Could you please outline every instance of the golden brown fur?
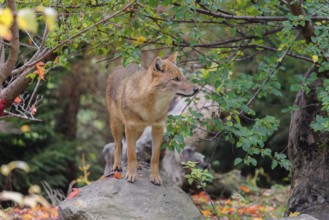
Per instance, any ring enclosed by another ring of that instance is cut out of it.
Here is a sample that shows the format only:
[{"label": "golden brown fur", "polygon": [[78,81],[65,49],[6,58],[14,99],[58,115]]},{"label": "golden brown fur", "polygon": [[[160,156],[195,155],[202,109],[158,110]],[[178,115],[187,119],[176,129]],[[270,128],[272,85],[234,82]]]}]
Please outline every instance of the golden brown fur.
[{"label": "golden brown fur", "polygon": [[106,95],[107,107],[110,114],[110,124],[115,143],[115,147],[113,171],[121,171],[122,143],[123,134],[125,133],[127,143],[128,167],[126,178],[129,182],[134,182],[136,178],[137,162],[135,147],[135,143],[142,133],[146,126],[152,126],[152,145],[151,172],[150,178],[151,182],[157,185],[161,185],[161,179],[159,173],[159,167],[160,147],[162,140],[166,117],[169,105],[176,94],[187,96],[191,96],[195,94],[198,89],[190,84],[184,77],[176,65],[176,52],[166,59],[156,58],[147,70],[135,64],[131,64],[125,68],[122,67],[115,69],[109,77],[107,82]]}]

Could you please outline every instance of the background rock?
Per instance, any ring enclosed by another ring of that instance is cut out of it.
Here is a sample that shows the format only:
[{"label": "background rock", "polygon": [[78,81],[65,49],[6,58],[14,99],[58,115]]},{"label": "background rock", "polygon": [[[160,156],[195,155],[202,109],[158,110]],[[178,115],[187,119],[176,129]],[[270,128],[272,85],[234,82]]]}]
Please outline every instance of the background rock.
[{"label": "background rock", "polygon": [[[147,166],[143,165],[142,170],[138,170],[138,177],[135,183],[129,183],[124,178],[120,179],[116,179],[112,177],[102,179],[80,189],[80,193],[73,199],[67,199],[60,204],[59,211],[59,219],[72,220],[101,220],[109,219],[113,220],[140,219],[174,220],[183,219],[189,220],[196,219],[204,219],[199,211],[193,203],[190,197],[171,181],[171,180],[162,173],[163,184],[160,186],[153,185],[149,180],[149,170]],[[125,171],[121,174],[125,175]]]}]

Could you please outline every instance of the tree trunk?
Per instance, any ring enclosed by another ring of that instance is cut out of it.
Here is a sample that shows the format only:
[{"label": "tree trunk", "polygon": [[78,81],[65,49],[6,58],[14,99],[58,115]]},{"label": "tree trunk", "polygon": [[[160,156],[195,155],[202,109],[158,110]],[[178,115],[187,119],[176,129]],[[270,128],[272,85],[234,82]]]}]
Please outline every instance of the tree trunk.
[{"label": "tree trunk", "polygon": [[316,115],[321,113],[321,103],[317,100],[316,87],[321,86],[324,79],[320,78],[313,83],[311,92],[307,95],[301,91],[297,94],[294,104],[302,108],[292,114],[289,136],[288,149],[289,157],[292,163],[291,180],[291,188],[286,215],[292,212],[301,212],[312,207],[323,205],[328,205],[329,201],[329,174],[328,170],[329,166],[329,150],[328,146],[329,138],[328,133],[314,132],[310,126],[310,125],[315,119]]},{"label": "tree trunk", "polygon": [[58,115],[56,120],[55,131],[62,133],[67,140],[73,140],[76,138],[77,126],[77,114],[80,106],[81,86],[81,72],[80,67],[81,69],[81,63],[77,62],[79,63],[72,64],[72,72],[67,74],[64,78],[61,85],[59,87],[59,93],[58,97],[61,101],[61,106],[59,106],[63,111]]}]

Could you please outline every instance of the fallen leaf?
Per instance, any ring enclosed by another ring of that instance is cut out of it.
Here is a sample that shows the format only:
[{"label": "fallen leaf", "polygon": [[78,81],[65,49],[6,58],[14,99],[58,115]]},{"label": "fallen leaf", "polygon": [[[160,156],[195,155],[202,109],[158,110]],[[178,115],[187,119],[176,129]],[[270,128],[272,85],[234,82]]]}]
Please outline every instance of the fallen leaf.
[{"label": "fallen leaf", "polygon": [[73,188],[71,194],[70,192],[67,198],[69,199],[72,199],[76,197],[80,192],[79,188]]},{"label": "fallen leaf", "polygon": [[206,210],[201,210],[202,215],[206,217],[211,217],[212,216],[212,212],[208,209]]},{"label": "fallen leaf", "polygon": [[223,207],[220,211],[221,213],[226,215],[227,214],[233,214],[231,213],[235,212],[236,209],[233,207],[228,207],[227,206]]},{"label": "fallen leaf", "polygon": [[114,174],[114,178],[119,179],[123,178],[122,174],[120,173],[122,172],[115,172]]},{"label": "fallen leaf", "polygon": [[247,187],[242,185],[238,188],[241,188],[239,189],[246,193],[249,193],[250,191],[251,190]]},{"label": "fallen leaf", "polygon": [[247,207],[245,211],[245,213],[252,214],[250,215],[255,214],[256,214],[256,213],[260,208],[262,206],[256,205],[252,205],[248,207]]},{"label": "fallen leaf", "polygon": [[299,213],[301,212],[291,212],[289,215],[289,217],[295,217],[301,214]]},{"label": "fallen leaf", "polygon": [[232,204],[232,200],[230,199],[226,199],[228,200],[225,200],[224,204],[225,202],[225,205],[231,205]]}]

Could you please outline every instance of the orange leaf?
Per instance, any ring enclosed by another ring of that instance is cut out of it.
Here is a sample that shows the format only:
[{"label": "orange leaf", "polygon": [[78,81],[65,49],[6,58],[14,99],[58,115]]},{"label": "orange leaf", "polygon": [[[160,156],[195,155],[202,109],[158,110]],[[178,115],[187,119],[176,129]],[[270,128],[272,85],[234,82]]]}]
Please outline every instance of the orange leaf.
[{"label": "orange leaf", "polygon": [[18,96],[14,99],[14,103],[21,103],[22,101],[22,99]]},{"label": "orange leaf", "polygon": [[122,174],[119,172],[115,172],[114,174],[114,178],[119,179],[123,178]]},{"label": "orange leaf", "polygon": [[206,210],[201,210],[202,215],[206,217],[211,217],[212,215],[211,211],[208,209]]},{"label": "orange leaf", "polygon": [[32,39],[30,37],[28,41],[29,45],[32,45]]},{"label": "orange leaf", "polygon": [[44,79],[45,70],[43,66],[46,65],[42,62],[38,62],[36,65],[37,70],[37,74],[38,74],[41,80],[45,80]]},{"label": "orange leaf", "polygon": [[247,187],[242,185],[238,188],[241,188],[239,189],[246,193],[249,193],[250,191],[251,190]]},{"label": "orange leaf", "polygon": [[77,188],[73,188],[71,193],[69,194],[67,198],[70,199],[72,199],[77,196],[80,192],[81,191]]}]

